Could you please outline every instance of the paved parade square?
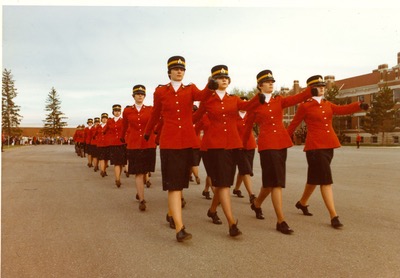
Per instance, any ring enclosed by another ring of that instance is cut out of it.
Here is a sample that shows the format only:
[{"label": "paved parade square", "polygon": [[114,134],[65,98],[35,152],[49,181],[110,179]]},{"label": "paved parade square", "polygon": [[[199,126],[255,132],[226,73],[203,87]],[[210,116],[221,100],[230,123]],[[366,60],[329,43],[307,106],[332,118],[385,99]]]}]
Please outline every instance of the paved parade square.
[{"label": "paved parade square", "polygon": [[[207,216],[210,201],[200,195],[204,187],[205,171],[201,163],[200,168],[201,185],[192,182],[184,194],[187,204],[183,211],[184,224],[193,237],[190,241],[178,243],[175,238],[175,231],[170,229],[165,219],[167,208],[167,193],[161,190],[160,160],[157,153],[156,172],[151,175],[152,187],[144,189],[148,209],[144,212],[139,211],[135,195],[134,178],[123,176],[121,189],[114,186],[113,167],[107,168],[108,176],[103,178],[86,166],[87,160],[76,155],[72,145],[43,145],[6,149],[2,154],[1,237],[1,276],[6,278],[37,277],[317,277],[400,277],[400,147],[362,147],[346,146],[335,150],[332,166],[336,209],[344,226],[340,231],[331,228],[329,216],[318,189],[311,198],[309,210],[315,215],[311,217],[304,216],[294,206],[301,196],[306,178],[307,165],[303,146],[294,146],[288,150],[287,169],[287,184],[283,192],[283,207],[287,222],[294,231],[293,235],[285,235],[275,230],[276,218],[269,196],[262,206],[266,220],[258,220],[251,209],[244,185],[240,187],[246,198],[231,197],[234,214],[238,219],[243,236],[236,238],[229,237],[227,222],[220,207],[218,211],[223,224],[215,226]],[[261,174],[258,153],[255,154],[253,185],[256,194],[261,186]]]}]

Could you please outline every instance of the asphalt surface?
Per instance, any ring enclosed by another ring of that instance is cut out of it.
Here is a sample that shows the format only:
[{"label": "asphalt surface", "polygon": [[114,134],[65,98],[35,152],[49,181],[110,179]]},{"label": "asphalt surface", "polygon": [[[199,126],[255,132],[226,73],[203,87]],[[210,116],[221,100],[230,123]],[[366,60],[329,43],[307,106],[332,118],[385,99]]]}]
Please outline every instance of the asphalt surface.
[{"label": "asphalt surface", "polygon": [[[262,206],[266,220],[258,220],[250,207],[248,197],[242,184],[245,199],[232,196],[233,209],[243,235],[237,238],[229,238],[227,222],[221,208],[217,209],[224,225],[214,225],[206,215],[210,202],[200,195],[203,189],[205,173],[202,163],[200,169],[202,185],[191,183],[190,188],[183,192],[188,205],[183,209],[184,223],[193,237],[190,241],[178,243],[175,238],[175,231],[170,229],[165,219],[167,208],[167,194],[161,190],[160,164],[157,156],[157,169],[151,178],[152,186],[145,189],[146,211],[140,213],[135,196],[134,178],[123,176],[121,188],[115,187],[112,168],[108,168],[108,176],[104,178],[86,166],[86,158],[80,158],[74,153],[73,146],[29,146],[8,150],[2,153],[1,237],[1,276],[6,278],[21,277],[400,277],[400,148],[360,147],[344,147],[337,149],[332,163],[336,209],[344,226],[342,230],[335,230],[330,225],[329,216],[318,189],[311,198],[309,210],[315,214],[310,217],[304,216],[294,206],[302,194],[306,176],[306,159],[301,146],[296,146],[288,150],[287,171],[287,186],[284,190],[283,201],[286,220],[295,232],[291,235],[285,235],[275,231],[276,217],[269,197]],[[258,154],[256,154],[253,182],[254,190],[258,193],[261,179]]]}]

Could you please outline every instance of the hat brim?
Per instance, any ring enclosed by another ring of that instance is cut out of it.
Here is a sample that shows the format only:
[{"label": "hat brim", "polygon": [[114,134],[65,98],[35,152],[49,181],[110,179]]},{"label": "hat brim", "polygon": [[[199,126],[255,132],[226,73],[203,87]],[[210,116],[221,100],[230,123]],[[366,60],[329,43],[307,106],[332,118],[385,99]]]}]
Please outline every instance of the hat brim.
[{"label": "hat brim", "polygon": [[176,68],[180,68],[184,70],[186,70],[185,66],[181,64],[173,64],[175,65],[171,65],[169,68],[169,70],[175,69]]},{"label": "hat brim", "polygon": [[274,83],[275,83],[275,79],[273,78],[269,78],[268,77],[261,79],[258,83],[260,84],[264,82],[271,81]]}]

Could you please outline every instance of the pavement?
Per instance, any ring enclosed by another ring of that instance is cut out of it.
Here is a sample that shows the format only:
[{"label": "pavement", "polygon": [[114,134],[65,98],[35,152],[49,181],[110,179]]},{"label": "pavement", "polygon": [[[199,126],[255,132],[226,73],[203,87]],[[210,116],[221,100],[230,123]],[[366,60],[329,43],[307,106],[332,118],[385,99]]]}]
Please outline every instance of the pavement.
[{"label": "pavement", "polygon": [[[236,238],[229,237],[227,221],[220,207],[218,212],[223,224],[214,226],[206,214],[211,202],[200,195],[204,186],[205,171],[201,163],[200,169],[201,185],[191,184],[189,189],[183,192],[188,205],[183,209],[184,224],[193,237],[189,242],[177,243],[174,232],[165,220],[167,209],[167,193],[161,190],[160,162],[158,156],[156,170],[151,177],[152,187],[144,189],[148,209],[144,212],[139,211],[133,177],[122,177],[122,187],[118,188],[114,185],[113,168],[108,168],[108,176],[103,178],[86,165],[86,158],[80,158],[74,152],[73,145],[44,145],[6,149],[2,154],[1,229],[1,278],[38,277],[261,277],[400,277],[400,147],[344,147],[336,149],[332,165],[336,208],[344,227],[338,231],[331,227],[329,216],[318,189],[311,198],[309,209],[313,216],[304,216],[294,206],[301,196],[305,182],[307,165],[302,146],[295,146],[289,149],[287,163],[287,185],[283,192],[283,206],[287,222],[294,231],[293,235],[285,235],[275,231],[276,219],[269,196],[262,206],[266,220],[258,220],[251,209],[246,191],[242,188],[245,198],[232,197],[233,211],[243,235]],[[261,173],[257,153],[254,162],[253,188],[257,194],[261,184]]]}]

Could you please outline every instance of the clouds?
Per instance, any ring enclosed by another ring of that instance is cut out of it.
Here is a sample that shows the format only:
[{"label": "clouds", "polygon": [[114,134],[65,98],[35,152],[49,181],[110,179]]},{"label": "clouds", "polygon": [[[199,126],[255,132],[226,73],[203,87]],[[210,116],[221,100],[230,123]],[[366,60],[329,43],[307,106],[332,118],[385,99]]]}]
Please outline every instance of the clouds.
[{"label": "clouds", "polygon": [[204,86],[212,66],[219,64],[228,65],[232,79],[230,90],[234,87],[249,90],[255,87],[255,76],[259,71],[268,68],[274,72],[277,90],[281,86],[291,87],[294,80],[299,80],[301,85],[312,74],[335,75],[337,79],[368,73],[379,64],[388,63],[391,67],[396,61],[396,55],[400,50],[400,36],[396,10],[392,8],[349,7],[319,6],[238,7],[234,8],[220,7],[132,7],[40,6],[5,6],[3,10],[3,67],[11,70],[19,93],[16,101],[21,107],[21,113],[24,117],[22,124],[40,125],[44,114],[45,98],[53,85],[62,99],[62,110],[66,115],[71,126],[81,124],[83,119],[109,112],[115,102],[124,106],[132,103],[131,88],[138,83],[146,85],[148,93],[146,99],[147,104],[152,104],[152,92],[157,85],[168,83],[166,64],[168,57],[179,54],[185,57],[188,65],[184,83],[193,82],[200,88]]}]

